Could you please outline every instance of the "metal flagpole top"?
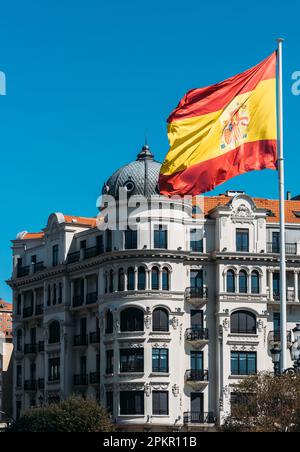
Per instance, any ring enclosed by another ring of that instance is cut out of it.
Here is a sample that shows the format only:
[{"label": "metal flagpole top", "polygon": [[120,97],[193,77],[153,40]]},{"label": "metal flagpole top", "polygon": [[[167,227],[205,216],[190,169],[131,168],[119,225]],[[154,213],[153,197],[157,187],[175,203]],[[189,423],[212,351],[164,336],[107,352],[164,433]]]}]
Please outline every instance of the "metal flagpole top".
[{"label": "metal flagpole top", "polygon": [[283,38],[278,38],[275,40],[279,43],[280,42],[284,42],[285,39]]}]

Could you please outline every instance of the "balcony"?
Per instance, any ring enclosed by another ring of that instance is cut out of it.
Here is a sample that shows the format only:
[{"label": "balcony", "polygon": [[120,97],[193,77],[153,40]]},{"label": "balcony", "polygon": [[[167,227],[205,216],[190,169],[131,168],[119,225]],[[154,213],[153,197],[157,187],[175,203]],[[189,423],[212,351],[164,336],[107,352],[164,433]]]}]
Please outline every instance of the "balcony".
[{"label": "balcony", "polygon": [[[267,242],[267,253],[278,254],[280,253],[280,245],[275,243],[269,242]],[[290,255],[294,255],[297,254],[297,244],[295,243],[286,243],[285,246],[285,250],[286,254]]]},{"label": "balcony", "polygon": [[120,368],[120,373],[143,373],[144,371],[144,363],[137,362],[135,363],[133,362],[129,364],[125,363],[121,363]]},{"label": "balcony", "polygon": [[35,273],[45,270],[46,268],[44,264],[44,262],[38,262],[33,264],[33,272]]},{"label": "balcony", "polygon": [[193,387],[195,389],[201,389],[208,385],[209,379],[209,375],[208,370],[200,370],[190,369],[192,370],[187,370],[185,374],[185,379],[186,383]]},{"label": "balcony", "polygon": [[30,266],[25,266],[23,267],[18,267],[17,270],[17,275],[18,279],[20,277],[28,276],[30,273]]},{"label": "balcony", "polygon": [[88,384],[88,374],[75,374],[74,377],[74,381],[73,379],[74,386],[87,386]]},{"label": "balcony", "polygon": [[185,335],[185,340],[190,343],[196,345],[204,345],[208,343],[209,337],[208,329],[206,328],[198,327],[200,328],[191,328],[186,330]]},{"label": "balcony", "polygon": [[23,310],[23,318],[27,318],[33,316],[33,311],[34,313],[33,306],[29,306],[31,307],[24,307]]},{"label": "balcony", "polygon": [[93,247],[87,248],[84,250],[84,259],[89,259],[97,256],[103,253],[104,251],[104,250],[103,246],[97,246]]},{"label": "balcony", "polygon": [[216,419],[213,413],[214,412],[209,412],[205,413],[201,412],[185,412],[183,417],[184,423],[185,424],[206,424],[204,425],[210,424],[214,424],[216,423]]},{"label": "balcony", "polygon": [[87,346],[88,344],[88,335],[75,335],[74,338],[73,345],[78,347],[81,346]]},{"label": "balcony", "polygon": [[99,384],[100,382],[100,372],[91,372],[90,375],[90,384]]},{"label": "balcony", "polygon": [[73,307],[78,307],[83,305],[84,301],[84,296],[82,295],[77,295],[73,296]]},{"label": "balcony", "polygon": [[43,390],[45,387],[45,380],[43,378],[39,378],[38,381],[38,389]]},{"label": "balcony", "polygon": [[191,304],[196,307],[200,308],[206,304],[208,297],[208,289],[209,288],[201,286],[203,287],[188,287],[185,291],[185,301]]},{"label": "balcony", "polygon": [[53,375],[49,375],[48,379],[48,383],[57,384],[61,383],[60,382],[60,374],[57,374]]},{"label": "balcony", "polygon": [[75,251],[77,252],[69,253],[67,259],[67,263],[70,264],[75,263],[80,261],[80,251]]},{"label": "balcony", "polygon": [[89,340],[90,344],[99,344],[100,342],[100,331],[95,331],[97,332],[90,332],[89,336]]},{"label": "balcony", "polygon": [[92,293],[88,293],[86,297],[86,303],[87,305],[97,303],[98,299],[98,293],[96,292],[90,292]]},{"label": "balcony", "polygon": [[42,315],[43,313],[43,306],[44,308],[43,304],[38,304],[37,306],[36,304],[35,315]]},{"label": "balcony", "polygon": [[24,354],[36,354],[37,352],[37,344],[35,343],[31,344],[25,344],[24,347]]},{"label": "balcony", "polygon": [[[281,346],[281,332],[279,331],[270,331],[268,334],[268,342],[269,348],[273,348],[276,345]],[[292,341],[291,335],[291,331],[287,331],[286,333],[287,337],[287,345],[288,349],[291,345]]]},{"label": "balcony", "polygon": [[37,390],[37,380],[33,379],[29,380],[25,380],[24,383],[24,390],[27,391],[32,391],[32,392]]}]

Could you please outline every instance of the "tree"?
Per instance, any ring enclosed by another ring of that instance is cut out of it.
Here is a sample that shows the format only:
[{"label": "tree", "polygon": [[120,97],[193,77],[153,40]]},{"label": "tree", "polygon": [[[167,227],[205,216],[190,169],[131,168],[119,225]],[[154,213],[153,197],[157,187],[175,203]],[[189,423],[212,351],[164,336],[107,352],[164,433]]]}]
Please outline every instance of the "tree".
[{"label": "tree", "polygon": [[300,375],[281,375],[275,376],[269,373],[261,373],[257,375],[249,377],[233,387],[233,397],[231,413],[226,420],[222,430],[226,432],[300,432]]},{"label": "tree", "polygon": [[108,412],[95,401],[75,396],[71,396],[70,398],[59,403],[54,403],[45,407],[33,408],[25,412],[23,416],[11,426],[9,431],[14,432],[109,432],[114,431],[114,426],[110,420]]}]

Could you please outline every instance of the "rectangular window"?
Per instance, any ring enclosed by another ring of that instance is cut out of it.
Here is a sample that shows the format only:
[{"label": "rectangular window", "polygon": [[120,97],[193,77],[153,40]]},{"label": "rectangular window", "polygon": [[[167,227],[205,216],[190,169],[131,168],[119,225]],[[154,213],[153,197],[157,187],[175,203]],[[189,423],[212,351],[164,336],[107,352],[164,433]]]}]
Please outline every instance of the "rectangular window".
[{"label": "rectangular window", "polygon": [[121,349],[120,352],[120,372],[143,372],[144,370],[144,350],[142,349]]},{"label": "rectangular window", "polygon": [[124,232],[125,240],[125,249],[137,249],[137,231],[135,230],[127,230]]},{"label": "rectangular window", "polygon": [[17,298],[17,315],[21,315],[22,303],[22,296],[19,294]]},{"label": "rectangular window", "polygon": [[58,265],[59,261],[59,249],[58,245],[54,245],[52,248],[52,266],[54,267]]},{"label": "rectangular window", "polygon": [[82,240],[84,241],[80,241],[80,249],[86,249],[87,245],[87,244],[86,240]]},{"label": "rectangular window", "polygon": [[120,415],[144,415],[144,391],[120,391]]},{"label": "rectangular window", "polygon": [[106,394],[106,408],[108,412],[112,414],[113,412],[113,391],[107,391]]},{"label": "rectangular window", "polygon": [[112,250],[112,231],[109,229],[107,229],[106,232],[106,252],[111,252]]},{"label": "rectangular window", "polygon": [[104,236],[100,235],[96,237],[96,243],[97,253],[103,253],[104,249],[103,248],[103,237]]},{"label": "rectangular window", "polygon": [[237,229],[236,232],[236,251],[239,252],[249,252],[249,230],[247,229]]},{"label": "rectangular window", "polygon": [[59,381],[60,379],[60,358],[50,358],[48,361],[48,379],[50,382],[53,381]]},{"label": "rectangular window", "polygon": [[112,350],[107,350],[106,353],[106,374],[112,374],[114,371],[114,351]]},{"label": "rectangular window", "polygon": [[257,356],[256,352],[231,352],[231,375],[253,375],[257,373]]},{"label": "rectangular window", "polygon": [[203,371],[203,352],[199,351],[192,351],[190,352],[191,366],[191,370],[194,371]]},{"label": "rectangular window", "polygon": [[153,372],[157,372],[168,373],[169,371],[169,353],[168,349],[153,349],[152,352],[152,370]]},{"label": "rectangular window", "polygon": [[168,232],[167,227],[162,225],[157,225],[159,226],[155,226],[154,233],[154,248],[161,249],[167,249],[168,247]]},{"label": "rectangular window", "polygon": [[16,383],[17,387],[22,387],[22,367],[21,365],[17,365],[16,368]]},{"label": "rectangular window", "polygon": [[279,300],[280,298],[280,273],[276,272],[274,272],[273,275],[273,296],[275,300]]},{"label": "rectangular window", "polygon": [[157,415],[166,416],[169,414],[169,396],[168,391],[153,391],[152,394],[153,414],[153,415]]},{"label": "rectangular window", "polygon": [[280,251],[280,233],[276,231],[277,232],[272,232],[272,252],[275,253],[279,253]]},{"label": "rectangular window", "polygon": [[191,229],[190,232],[190,250],[194,252],[203,252],[203,231],[200,229]]}]

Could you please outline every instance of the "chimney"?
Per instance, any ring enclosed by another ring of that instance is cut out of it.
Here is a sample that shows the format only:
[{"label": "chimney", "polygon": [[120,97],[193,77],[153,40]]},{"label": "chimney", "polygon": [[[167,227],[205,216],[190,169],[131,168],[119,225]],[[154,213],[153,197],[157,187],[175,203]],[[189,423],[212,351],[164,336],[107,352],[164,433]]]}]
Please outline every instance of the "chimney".
[{"label": "chimney", "polygon": [[291,192],[289,191],[287,191],[286,199],[289,201],[290,199],[291,201]]}]

